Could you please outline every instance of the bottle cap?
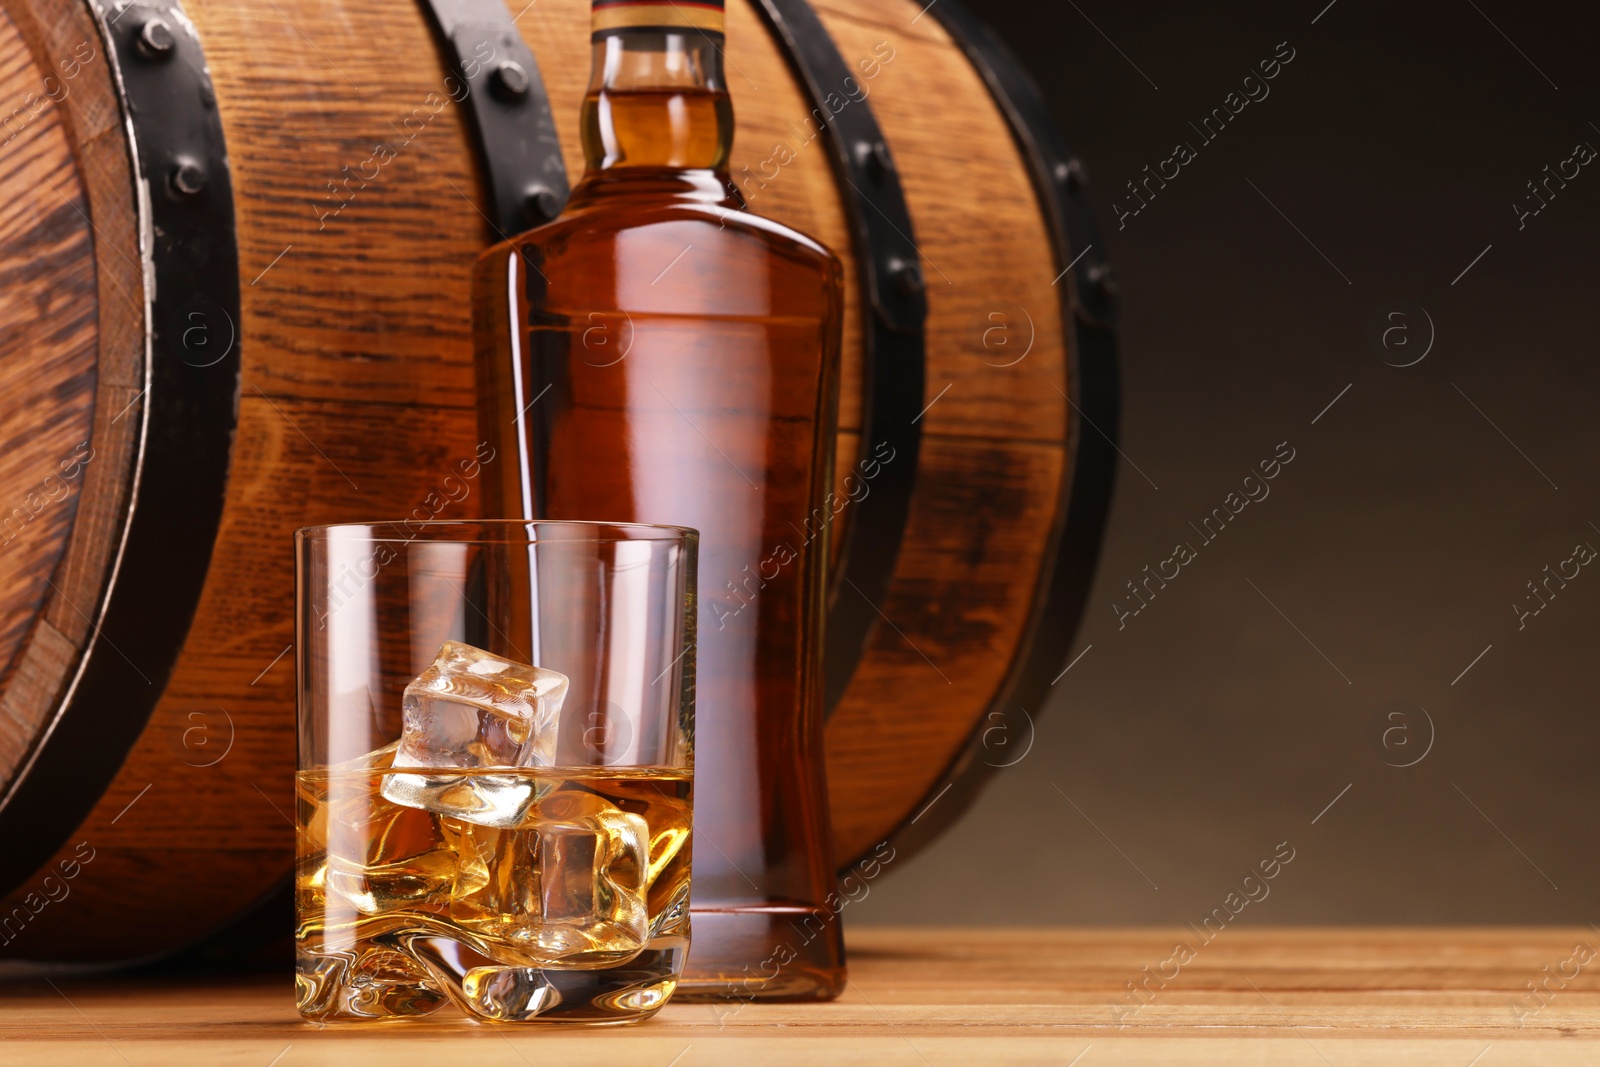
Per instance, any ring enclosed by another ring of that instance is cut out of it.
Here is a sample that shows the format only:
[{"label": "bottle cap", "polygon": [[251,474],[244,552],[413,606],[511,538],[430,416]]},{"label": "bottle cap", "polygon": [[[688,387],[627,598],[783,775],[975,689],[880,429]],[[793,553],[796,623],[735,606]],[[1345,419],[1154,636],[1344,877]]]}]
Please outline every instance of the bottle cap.
[{"label": "bottle cap", "polygon": [[724,28],[724,0],[605,0],[592,0],[592,31],[596,33],[625,30],[681,31],[685,29],[721,34]]}]

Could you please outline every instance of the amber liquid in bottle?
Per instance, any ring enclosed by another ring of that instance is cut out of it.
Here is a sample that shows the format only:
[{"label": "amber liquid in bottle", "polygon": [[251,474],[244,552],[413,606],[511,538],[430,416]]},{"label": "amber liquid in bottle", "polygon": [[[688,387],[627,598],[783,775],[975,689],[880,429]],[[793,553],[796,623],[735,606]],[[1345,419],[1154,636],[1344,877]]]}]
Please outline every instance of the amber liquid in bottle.
[{"label": "amber liquid in bottle", "polygon": [[558,220],[495,247],[480,259],[474,279],[481,425],[502,456],[486,483],[489,513],[507,517],[653,522],[695,527],[700,534],[691,949],[681,994],[750,998],[832,998],[845,980],[827,802],[822,756],[821,667],[827,532],[816,523],[833,468],[842,295],[840,264],[822,245],[746,210],[726,172],[733,117],[713,36],[690,30],[595,34],[594,75],[581,113],[587,172]]}]

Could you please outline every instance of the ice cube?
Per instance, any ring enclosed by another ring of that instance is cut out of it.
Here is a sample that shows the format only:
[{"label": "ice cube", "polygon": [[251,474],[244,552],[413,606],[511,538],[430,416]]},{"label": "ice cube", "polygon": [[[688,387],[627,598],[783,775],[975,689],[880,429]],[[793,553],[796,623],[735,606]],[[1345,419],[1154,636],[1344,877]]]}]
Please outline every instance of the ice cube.
[{"label": "ice cube", "polygon": [[[523,768],[547,766],[554,762],[560,711],[569,680],[558,672],[510,661],[464,643],[446,641],[435,660],[404,692],[402,736],[392,761],[397,768],[434,768],[455,772],[480,768]],[[533,777],[521,775],[393,773],[384,780],[383,795],[394,803],[491,827],[509,829],[520,824],[543,791]]]},{"label": "ice cube", "polygon": [[595,954],[615,963],[616,953],[630,957],[643,948],[648,932],[646,880],[649,869],[649,827],[642,817],[621,810],[604,799],[588,791],[562,791],[544,800],[537,808],[539,854],[541,926],[538,936],[540,947],[562,959],[577,955]]},{"label": "ice cube", "polygon": [[510,661],[461,642],[445,641],[435,661],[404,690],[402,737],[393,763],[397,767],[461,769],[548,766],[554,762],[559,712],[568,688],[568,678],[558,672]]},{"label": "ice cube", "polygon": [[488,827],[510,830],[525,821],[528,811],[548,786],[530,777],[514,775],[414,774],[395,773],[387,777],[382,788],[384,796],[396,804],[421,809]]},{"label": "ice cube", "polygon": [[623,811],[591,792],[569,789],[553,793],[534,805],[526,820],[516,830],[493,829],[441,819],[441,827],[457,854],[457,877],[451,893],[451,917],[460,927],[488,940],[509,945],[537,962],[574,967],[611,966],[636,956],[648,940],[647,880],[649,869],[649,830],[644,818]]},{"label": "ice cube", "polygon": [[306,846],[324,851],[320,865],[309,873],[307,883],[312,889],[325,891],[330,905],[342,900],[358,914],[371,916],[419,904],[452,885],[456,869],[456,855],[441,842],[434,815],[408,806],[400,806],[373,792],[372,778],[364,775],[355,778],[337,777],[329,780],[323,796],[307,795],[302,786],[301,804],[312,803],[317,807],[304,824]]},{"label": "ice cube", "polygon": [[328,858],[325,879],[327,891],[348,901],[361,915],[375,915],[398,909],[420,905],[451,882],[455,874],[455,857],[443,850],[433,850],[390,863],[366,864],[352,862],[344,857],[332,854]]}]

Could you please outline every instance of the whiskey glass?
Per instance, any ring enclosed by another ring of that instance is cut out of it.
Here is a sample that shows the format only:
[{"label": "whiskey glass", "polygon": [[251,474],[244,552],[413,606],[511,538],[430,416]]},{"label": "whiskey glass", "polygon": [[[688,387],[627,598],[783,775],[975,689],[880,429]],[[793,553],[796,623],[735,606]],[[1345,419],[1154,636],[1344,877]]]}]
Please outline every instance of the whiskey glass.
[{"label": "whiskey glass", "polygon": [[687,528],[579,522],[405,521],[311,527],[296,533],[298,722],[296,926],[298,1006],[303,1015],[318,1022],[428,1016],[451,1003],[476,1019],[509,1022],[633,1023],[657,1012],[677,988],[689,943],[697,533]]}]

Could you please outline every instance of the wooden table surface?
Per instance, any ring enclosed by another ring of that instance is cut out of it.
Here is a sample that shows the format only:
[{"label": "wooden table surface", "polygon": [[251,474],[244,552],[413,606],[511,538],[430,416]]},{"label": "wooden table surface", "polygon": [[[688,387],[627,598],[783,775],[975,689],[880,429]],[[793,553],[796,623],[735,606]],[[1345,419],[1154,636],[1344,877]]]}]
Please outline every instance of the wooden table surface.
[{"label": "wooden table surface", "polygon": [[[824,1065],[828,1067],[1020,1064],[1083,1067],[1148,1064],[1495,1067],[1600,1063],[1600,928],[1540,928],[1270,928],[1224,931],[1207,945],[1191,929],[858,929],[850,932],[851,982],[838,1002],[816,1005],[674,1003],[647,1024],[610,1030],[473,1025],[458,1017],[385,1024],[318,1027],[298,1020],[288,975],[123,982],[28,975],[0,984],[0,1065],[292,1067],[320,1064],[348,1067],[467,1064],[479,1067],[580,1064],[661,1067]],[[1151,976],[1143,1000],[1132,999],[1126,983],[1144,981],[1148,965]],[[1172,955],[1181,940],[1193,954]]]}]

